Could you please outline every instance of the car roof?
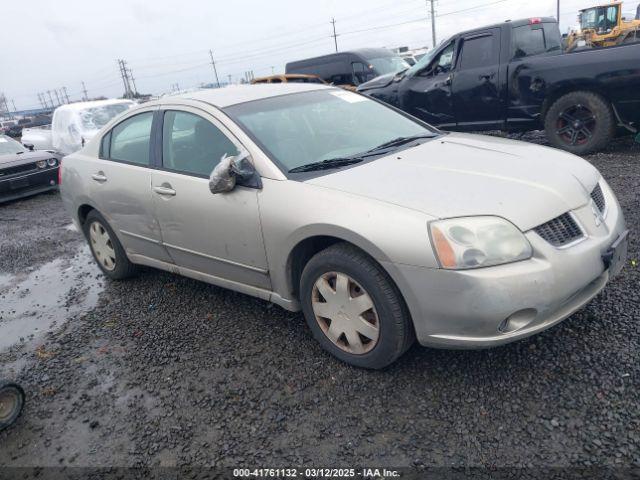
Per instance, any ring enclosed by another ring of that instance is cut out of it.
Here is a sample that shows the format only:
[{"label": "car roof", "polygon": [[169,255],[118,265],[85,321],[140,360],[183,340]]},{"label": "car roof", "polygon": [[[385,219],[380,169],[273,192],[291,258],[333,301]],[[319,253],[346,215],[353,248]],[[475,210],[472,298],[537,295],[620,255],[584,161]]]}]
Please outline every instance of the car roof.
[{"label": "car roof", "polygon": [[[320,84],[302,83],[263,83],[265,84],[243,85],[234,85],[221,88],[211,89],[205,89],[194,92],[185,93],[169,97],[171,99],[181,98],[185,99],[201,101],[215,106],[219,108],[224,108],[233,105],[284,95],[303,92],[327,89],[334,89],[337,88]],[[156,101],[160,104],[166,103],[167,98]]]},{"label": "car roof", "polygon": [[108,99],[106,100],[98,100],[94,101],[78,102],[62,105],[56,108],[56,110],[67,111],[81,111],[90,108],[100,107],[109,105],[124,104],[128,104],[133,105],[135,102],[125,99]]}]

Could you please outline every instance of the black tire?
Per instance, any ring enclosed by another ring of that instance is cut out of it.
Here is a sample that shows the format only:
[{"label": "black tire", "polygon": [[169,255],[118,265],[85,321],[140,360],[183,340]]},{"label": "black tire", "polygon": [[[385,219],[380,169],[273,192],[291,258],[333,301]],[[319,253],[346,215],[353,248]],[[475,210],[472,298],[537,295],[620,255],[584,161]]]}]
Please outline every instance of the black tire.
[{"label": "black tire", "polygon": [[4,381],[0,381],[0,432],[12,425],[19,417],[23,409],[25,401],[25,395],[23,389],[18,385],[14,383]]},{"label": "black tire", "polygon": [[591,92],[583,91],[577,91],[564,95],[554,102],[546,113],[544,125],[547,138],[554,147],[563,149],[577,155],[585,155],[603,149],[614,138],[616,130],[616,120],[612,109],[609,103],[599,95]]},{"label": "black tire", "polygon": [[[415,340],[415,333],[409,312],[399,291],[389,276],[375,260],[357,248],[347,243],[337,243],[313,256],[306,265],[302,273],[300,283],[300,296],[304,316],[314,336],[324,349],[342,361],[357,367],[373,369],[381,369],[389,365],[406,352]],[[376,344],[371,350],[361,354],[349,353],[335,345],[324,333],[315,317],[312,305],[313,288],[317,280],[329,272],[339,272],[347,275],[360,285],[371,298],[378,318],[379,335]]]},{"label": "black tire", "polygon": [[[116,280],[122,280],[136,275],[138,271],[138,267],[129,260],[122,246],[113,230],[101,214],[95,210],[91,210],[87,216],[83,225],[83,231],[86,239],[89,244],[91,252],[96,262],[104,274],[111,279]],[[109,270],[100,260],[94,250],[90,235],[90,229],[93,223],[98,223],[108,234],[111,245],[115,253],[115,267]]]}]

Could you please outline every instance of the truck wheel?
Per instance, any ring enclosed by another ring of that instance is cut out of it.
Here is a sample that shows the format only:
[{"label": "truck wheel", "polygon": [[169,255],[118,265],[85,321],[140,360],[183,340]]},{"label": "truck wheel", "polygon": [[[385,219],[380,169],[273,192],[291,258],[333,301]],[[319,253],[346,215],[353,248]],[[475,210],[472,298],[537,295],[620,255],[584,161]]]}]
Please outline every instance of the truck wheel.
[{"label": "truck wheel", "polygon": [[24,406],[25,396],[23,389],[19,385],[12,383],[0,381],[0,432],[13,424],[19,416]]},{"label": "truck wheel", "polygon": [[554,102],[547,112],[544,124],[546,136],[552,145],[578,155],[584,155],[604,148],[615,137],[616,123],[612,109],[608,102],[598,95],[594,93],[583,91],[579,91],[564,95]]},{"label": "truck wheel", "polygon": [[414,330],[408,310],[396,286],[378,263],[359,249],[345,243],[338,243],[316,254],[305,266],[300,281],[300,297],[305,318],[316,339],[324,349],[342,361],[358,367],[380,369],[390,365],[410,347],[414,340]]},{"label": "truck wheel", "polygon": [[137,273],[137,266],[130,262],[123,248],[115,234],[103,216],[95,210],[91,210],[87,216],[83,226],[84,233],[89,245],[94,258],[102,272],[108,277],[114,280],[120,280],[128,278]]}]

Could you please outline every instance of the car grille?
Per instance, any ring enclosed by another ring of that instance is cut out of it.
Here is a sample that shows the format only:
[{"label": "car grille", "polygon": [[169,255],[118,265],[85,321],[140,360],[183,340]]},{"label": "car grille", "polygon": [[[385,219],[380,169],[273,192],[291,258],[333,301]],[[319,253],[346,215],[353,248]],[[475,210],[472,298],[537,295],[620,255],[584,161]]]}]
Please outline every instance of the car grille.
[{"label": "car grille", "polygon": [[29,172],[37,169],[37,165],[34,163],[28,163],[30,164],[25,164],[7,168],[3,169],[0,169],[0,178],[21,173]]},{"label": "car grille", "polygon": [[538,235],[551,244],[557,247],[561,247],[569,244],[583,237],[583,233],[570,213],[568,212],[547,222],[535,228],[534,230]]},{"label": "car grille", "polygon": [[599,184],[598,183],[591,193],[591,197],[601,213],[604,213],[606,205],[604,196],[601,188]]}]

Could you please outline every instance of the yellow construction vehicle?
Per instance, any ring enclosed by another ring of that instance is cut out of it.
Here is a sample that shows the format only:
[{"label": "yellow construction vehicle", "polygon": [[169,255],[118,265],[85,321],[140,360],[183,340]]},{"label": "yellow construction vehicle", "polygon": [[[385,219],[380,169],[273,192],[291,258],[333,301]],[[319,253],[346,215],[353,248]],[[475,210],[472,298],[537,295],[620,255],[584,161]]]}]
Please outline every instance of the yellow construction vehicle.
[{"label": "yellow construction vehicle", "polygon": [[570,32],[567,38],[566,48],[568,52],[581,48],[605,47],[640,41],[640,5],[638,5],[635,19],[629,20],[623,17],[621,1],[580,10],[578,18],[580,26],[578,30]]}]

